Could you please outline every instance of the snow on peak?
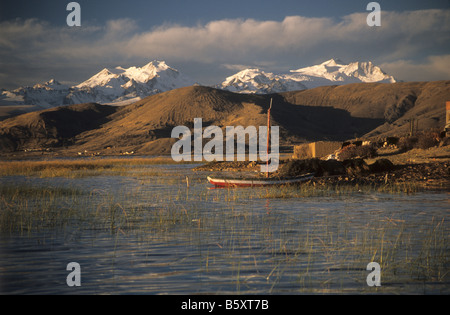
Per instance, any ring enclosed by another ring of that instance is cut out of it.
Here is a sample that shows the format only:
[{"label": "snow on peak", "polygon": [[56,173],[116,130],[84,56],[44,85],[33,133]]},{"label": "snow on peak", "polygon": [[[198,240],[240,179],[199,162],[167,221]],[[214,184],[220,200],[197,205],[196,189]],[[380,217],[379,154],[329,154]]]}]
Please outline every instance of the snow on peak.
[{"label": "snow on peak", "polygon": [[394,78],[385,73],[371,62],[353,62],[347,65],[341,60],[337,58],[333,58],[319,64],[295,70],[291,70],[287,73],[283,73],[277,74],[265,72],[258,69],[245,69],[232,76],[228,77],[219,87],[230,91],[244,93],[272,93],[295,90],[299,90],[326,85],[332,85],[363,82],[379,82],[392,83],[396,82]]},{"label": "snow on peak", "polygon": [[151,80],[156,77],[160,77],[164,72],[169,71],[175,73],[179,73],[178,71],[168,66],[164,61],[160,61],[154,60],[142,67],[131,67],[127,69],[123,69],[124,71],[124,75],[129,78],[139,83],[145,83]]},{"label": "snow on peak", "polygon": [[36,105],[43,108],[48,108],[63,105],[65,96],[69,90],[69,86],[62,84],[55,80],[52,79],[44,83],[35,84],[34,86],[30,87],[31,86],[20,87],[11,91],[2,91],[0,94],[0,105]]},{"label": "snow on peak", "polygon": [[144,97],[173,89],[192,85],[197,83],[180,73],[175,69],[167,65],[165,61],[154,60],[141,67],[134,67],[124,68],[120,66],[113,68],[106,68],[75,87],[75,91],[72,91],[68,96],[72,103],[92,101],[102,103],[109,103],[120,102],[123,104],[127,99],[135,101]]},{"label": "snow on peak", "polygon": [[110,86],[114,88],[118,84],[121,86],[131,80],[137,83],[145,84],[155,78],[160,78],[169,76],[174,79],[179,76],[182,76],[177,70],[170,67],[163,61],[154,60],[142,67],[137,67],[133,66],[128,68],[118,67],[112,68],[106,68],[101,71],[77,86],[79,88],[88,87],[92,88],[101,86],[106,87]]},{"label": "snow on peak", "polygon": [[227,77],[227,78],[224,82],[224,84],[239,84],[243,82],[254,80],[258,80],[260,82],[273,79],[274,77],[273,73],[264,73],[266,72],[259,70],[261,69],[246,69],[239,72],[232,76]]},{"label": "snow on peak", "polygon": [[291,70],[291,74],[295,77],[305,79],[306,81],[319,83],[319,85],[323,85],[323,79],[325,79],[336,84],[342,83],[340,84],[363,82],[385,82],[392,83],[396,82],[394,78],[386,74],[378,67],[371,62],[353,62],[349,64],[344,63],[338,59],[332,59],[317,65],[303,68],[295,70]]},{"label": "snow on peak", "polygon": [[126,68],[119,66],[111,68],[105,68],[100,71],[85,81],[77,85],[71,87],[61,84],[53,79],[43,84],[37,84],[32,87],[22,87],[12,91],[3,91],[0,95],[0,104],[18,103],[38,105],[44,107],[61,106],[59,105],[92,102],[104,104],[117,104],[124,105],[151,95],[178,88],[193,85],[197,83],[169,66],[163,61],[154,60],[141,67],[133,67]]},{"label": "snow on peak", "polygon": [[[165,61],[153,60],[141,67],[134,66],[127,68],[119,66],[112,68],[105,68],[80,84],[70,87],[60,83],[53,79],[47,82],[30,87],[23,87],[10,91],[0,91],[0,104],[31,104],[48,107],[79,103],[94,102],[105,104],[127,104],[147,96],[174,89],[199,84],[168,65]],[[395,83],[395,79],[385,73],[371,62],[354,62],[347,64],[337,58],[333,58],[319,64],[283,73],[274,73],[255,68],[246,69],[226,78],[221,84],[214,86],[217,88],[239,93],[256,93],[261,94],[274,93],[312,88],[319,86],[364,82],[378,82]]]},{"label": "snow on peak", "polygon": [[61,86],[61,83],[54,79],[52,79],[44,83],[44,85],[51,86]]},{"label": "snow on peak", "polygon": [[54,79],[52,79],[42,84],[35,84],[33,87],[33,89],[38,89],[55,90],[68,89],[69,87],[65,85],[62,84]]},{"label": "snow on peak", "polygon": [[232,76],[228,77],[223,83],[216,87],[233,92],[244,93],[254,93],[261,94],[287,91],[292,90],[300,90],[305,89],[305,86],[298,82],[287,80],[282,76],[274,74],[269,72],[265,72],[259,69],[245,69]]},{"label": "snow on peak", "polygon": [[173,71],[178,71],[168,66],[165,61],[163,61],[153,60],[141,68],[142,70],[146,71],[150,71],[154,73],[160,72],[161,71],[165,71],[169,69],[170,69]]},{"label": "snow on peak", "polygon": [[372,62],[368,61],[369,62],[358,62],[350,63],[347,67],[342,69],[343,73],[350,77],[354,77],[359,79],[363,82],[383,82],[392,83],[396,82],[394,78],[388,75],[380,68],[374,65]]},{"label": "snow on peak", "polygon": [[338,58],[334,58],[329,60],[328,60],[322,63],[321,65],[332,66],[337,66],[342,65],[345,63]]},{"label": "snow on peak", "polygon": [[120,76],[124,72],[116,68],[112,69],[105,68],[87,80],[83,82],[76,86],[76,88],[94,88],[100,86],[106,87],[111,86],[109,87],[117,86],[118,80],[120,80]]}]

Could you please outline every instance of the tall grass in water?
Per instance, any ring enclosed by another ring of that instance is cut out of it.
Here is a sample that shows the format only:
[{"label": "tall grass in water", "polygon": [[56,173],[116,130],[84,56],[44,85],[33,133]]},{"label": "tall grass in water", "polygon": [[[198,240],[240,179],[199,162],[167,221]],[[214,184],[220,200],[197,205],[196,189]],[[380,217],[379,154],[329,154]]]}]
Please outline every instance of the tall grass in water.
[{"label": "tall grass in water", "polygon": [[[350,196],[355,193],[374,192],[401,192],[406,187],[338,185],[321,186],[313,183],[291,187],[252,189],[218,189],[208,191],[204,185],[201,190],[194,186],[204,184],[204,179],[191,178],[189,189],[179,183],[172,186],[173,191],[162,189],[149,191],[145,185],[139,185],[133,189],[116,192],[100,191],[83,191],[68,187],[43,187],[28,185],[9,186],[0,184],[0,233],[21,234],[50,231],[63,235],[67,231],[77,230],[80,235],[98,233],[111,236],[118,245],[122,240],[131,246],[150,246],[155,239],[158,243],[166,241],[193,247],[198,255],[198,263],[204,266],[205,276],[217,274],[228,279],[232,278],[237,292],[262,292],[254,287],[262,285],[269,286],[266,293],[301,292],[341,292],[349,287],[355,289],[355,283],[362,285],[358,289],[369,290],[365,282],[367,274],[365,268],[371,260],[380,263],[382,270],[382,290],[388,290],[398,283],[448,282],[449,251],[448,244],[448,224],[441,218],[424,223],[415,220],[413,225],[404,217],[363,216],[372,220],[361,223],[357,212],[338,209],[338,213],[326,211],[305,215],[296,207],[308,197],[328,197],[323,199],[333,200],[335,196]],[[152,179],[137,179],[143,183],[163,176],[164,170],[150,170]],[[120,175],[121,163],[102,170],[105,175],[115,168]],[[278,205],[289,205],[288,210],[265,205],[266,200]],[[81,173],[102,169],[100,164]],[[318,208],[323,204],[314,203]]]},{"label": "tall grass in water", "polygon": [[[94,230],[114,233],[118,230],[122,233],[129,232],[140,234],[145,231],[163,231],[174,225],[187,220],[187,212],[182,205],[174,203],[178,197],[170,197],[164,192],[150,194],[146,192],[141,192],[137,189],[113,194],[102,190],[84,191],[78,188],[64,187],[48,187],[25,184],[17,185],[0,184],[0,233],[21,234],[28,234],[50,230],[58,232],[64,232],[66,228],[84,230]],[[145,201],[142,200],[145,194]]]},{"label": "tall grass in water", "polygon": [[[306,225],[297,222],[292,224],[301,224],[299,228],[285,224],[286,234],[272,231],[278,238],[273,240],[267,239],[266,245],[272,256],[271,260],[273,268],[266,275],[271,284],[270,293],[275,293],[286,286],[286,281],[290,281],[294,289],[290,292],[310,292],[333,293],[349,291],[393,293],[398,292],[433,292],[434,288],[443,289],[450,282],[449,266],[450,262],[448,236],[445,232],[444,220],[428,222],[422,225],[410,225],[407,220],[392,218],[381,218],[368,223],[364,228],[352,227],[353,217],[346,217],[339,213]],[[365,267],[371,262],[378,262],[381,268],[381,288],[370,288],[365,281],[369,273]]]},{"label": "tall grass in water", "polygon": [[275,198],[279,199],[300,198],[314,197],[337,196],[345,196],[357,193],[371,193],[375,192],[379,193],[400,194],[412,194],[421,190],[421,186],[418,184],[413,182],[399,183],[392,182],[385,184],[354,184],[343,182],[344,183],[319,185],[314,182],[306,182],[301,185],[273,187],[257,191],[257,196],[260,198]]},{"label": "tall grass in water", "polygon": [[172,164],[176,163],[171,158],[159,157],[153,158],[99,158],[85,159],[63,160],[25,161],[4,161],[0,162],[0,176],[19,175],[45,177],[64,177],[73,178],[109,174],[114,174],[119,175],[129,170],[130,166],[160,165],[163,164]]},{"label": "tall grass in water", "polygon": [[379,225],[372,230],[361,232],[362,236],[360,248],[361,248],[361,254],[360,259],[371,260],[379,263],[382,271],[382,286],[394,286],[399,283],[406,285],[425,285],[426,282],[433,283],[444,283],[449,281],[450,277],[449,271],[450,258],[448,240],[448,233],[445,226],[445,219],[437,220],[433,217],[430,222],[423,222],[419,225],[411,226],[407,220],[391,218],[386,218],[378,222]]},{"label": "tall grass in water", "polygon": [[75,214],[79,216],[83,214],[73,207],[81,198],[81,191],[77,189],[58,187],[40,187],[23,184],[24,185],[8,185],[0,184],[0,232],[5,233],[26,233],[37,232],[43,229],[62,227],[68,225]]}]

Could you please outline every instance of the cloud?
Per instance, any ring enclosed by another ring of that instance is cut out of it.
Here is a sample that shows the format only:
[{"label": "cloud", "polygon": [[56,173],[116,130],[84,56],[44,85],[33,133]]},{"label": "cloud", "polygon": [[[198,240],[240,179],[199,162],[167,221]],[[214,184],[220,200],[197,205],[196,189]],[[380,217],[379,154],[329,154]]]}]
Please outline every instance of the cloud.
[{"label": "cloud", "polygon": [[[170,63],[216,64],[224,70],[239,69],[241,65],[264,65],[274,67],[266,70],[301,68],[336,56],[347,62],[358,60],[369,60],[385,66],[385,70],[396,76],[406,73],[403,68],[421,70],[420,65],[414,68],[416,61],[428,58],[426,64],[433,68],[422,75],[428,79],[440,78],[447,73],[435,65],[447,63],[450,49],[450,10],[423,10],[419,11],[393,12],[381,11],[381,27],[370,27],[366,24],[367,12],[350,14],[339,19],[296,16],[289,16],[280,21],[245,19],[223,19],[193,26],[167,24],[147,30],[140,29],[133,19],[121,19],[108,21],[105,25],[94,25],[84,22],[81,27],[58,27],[36,19],[0,22],[0,87],[12,82],[5,82],[4,75],[8,75],[10,81],[21,82],[27,79],[36,81],[38,77],[61,74],[66,76],[59,80],[76,81],[84,74],[84,80],[105,66],[143,64],[153,59],[163,59]],[[201,82],[197,73],[187,73]]]},{"label": "cloud", "polygon": [[225,20],[213,21],[207,24],[194,27],[186,27],[175,25],[163,27],[148,32],[144,32],[136,35],[128,42],[127,51],[139,56],[143,56],[151,52],[158,55],[184,59],[192,59],[203,62],[242,61],[253,63],[257,60],[272,59],[278,55],[294,52],[303,47],[312,47],[314,43],[325,38],[318,36],[330,25],[330,21],[326,19],[295,17],[286,17],[282,22],[271,21],[259,21],[251,19],[243,20]]},{"label": "cloud", "polygon": [[253,65],[249,65],[233,64],[223,64],[222,67],[223,67],[230,70],[237,71],[241,71],[249,68],[253,68],[254,67]]},{"label": "cloud", "polygon": [[450,80],[450,54],[446,55],[434,56],[430,56],[425,59],[425,61],[419,63],[411,60],[399,60],[392,62],[384,63],[380,65],[382,69],[388,73],[396,73],[396,78],[405,81],[419,81],[442,80]]},{"label": "cloud", "polygon": [[115,64],[123,59],[122,45],[126,42],[131,32],[136,30],[136,24],[132,20],[124,19],[109,21],[103,26],[84,24],[80,27],[56,27],[44,21],[33,19],[18,19],[10,21],[0,22],[0,87],[10,88],[20,85],[29,85],[48,80],[52,78],[73,83],[95,73],[102,66]]},{"label": "cloud", "polygon": [[399,13],[395,12],[382,12],[382,27],[369,27],[366,23],[367,13],[357,13],[346,16],[337,21],[331,18],[313,18],[298,16],[287,17],[282,21],[259,21],[251,19],[221,20],[193,27],[187,27],[176,25],[165,26],[151,31],[137,34],[127,43],[127,51],[137,56],[144,56],[150,53],[162,56],[208,62],[221,62],[227,64],[248,64],[265,61],[291,62],[305,58],[309,63],[314,57],[322,59],[331,53],[345,59],[365,58],[387,60],[394,58],[410,58],[417,54],[423,54],[435,49],[445,51],[450,41],[450,10],[425,10]]}]

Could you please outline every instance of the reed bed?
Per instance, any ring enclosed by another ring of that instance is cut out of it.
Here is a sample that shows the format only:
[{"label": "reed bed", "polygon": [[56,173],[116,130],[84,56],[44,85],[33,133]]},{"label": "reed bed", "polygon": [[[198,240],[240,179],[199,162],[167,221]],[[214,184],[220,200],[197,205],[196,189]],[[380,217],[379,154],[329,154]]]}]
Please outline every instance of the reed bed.
[{"label": "reed bed", "polygon": [[[110,234],[116,242],[133,239],[140,244],[149,244],[154,240],[183,238],[187,243],[202,247],[200,261],[204,273],[211,274],[227,269],[236,285],[236,292],[243,293],[255,292],[255,285],[262,280],[267,286],[267,293],[282,293],[287,282],[295,292],[342,292],[347,287],[357,288],[363,292],[375,292],[365,284],[366,266],[371,261],[379,262],[382,270],[382,287],[374,290],[385,292],[395,292],[395,285],[400,282],[404,285],[421,285],[425,282],[445,283],[449,281],[449,264],[448,227],[444,218],[434,218],[429,222],[411,224],[400,216],[384,217],[372,216],[372,221],[359,228],[358,217],[349,210],[326,214],[319,212],[313,217],[283,211],[279,214],[269,205],[265,208],[259,197],[252,197],[257,206],[245,206],[249,200],[240,190],[220,190],[208,193],[198,191],[190,192],[183,187],[173,194],[155,193],[142,199],[146,191],[135,190],[114,194],[100,191],[84,192],[77,189],[27,186],[8,187],[0,185],[1,198],[0,203],[0,234],[37,235],[70,234],[77,229],[79,237],[93,232]],[[204,204],[216,204],[214,212],[206,211]]]},{"label": "reed bed", "polygon": [[0,161],[0,176],[22,175],[27,176],[50,177],[61,177],[76,178],[88,176],[104,175],[106,173],[119,175],[127,170],[132,166],[141,166],[169,164],[180,164],[174,161],[169,157],[151,157],[149,158],[106,158],[68,159],[58,159],[35,161],[28,160],[26,161]]},{"label": "reed bed", "polygon": [[[122,242],[137,250],[164,242],[194,249],[196,272],[206,278],[223,279],[232,283],[233,293],[296,293],[401,292],[403,287],[444,287],[450,283],[448,229],[445,214],[430,216],[420,213],[416,214],[425,218],[411,220],[401,212],[395,213],[378,209],[358,209],[355,202],[369,195],[416,193],[420,188],[413,186],[373,185],[320,185],[310,182],[303,185],[255,189],[206,189],[204,175],[195,173],[190,179],[191,187],[187,187],[183,176],[176,173],[170,174],[163,169],[149,169],[145,167],[155,161],[139,160],[141,167],[129,169],[137,161],[89,160],[45,163],[35,162],[25,165],[10,164],[13,174],[37,176],[48,167],[66,169],[88,173],[98,171],[103,174],[121,176],[141,173],[147,175],[133,178],[139,185],[117,191],[85,190],[75,187],[34,185],[29,183],[13,185],[0,184],[0,235],[19,235],[42,239],[49,237],[65,237],[76,235],[79,241],[84,238],[109,237],[118,247]],[[368,272],[364,268],[372,261],[378,262],[382,270],[382,288],[369,288],[365,281]],[[148,189],[147,185],[158,180],[167,185],[167,189]],[[119,255],[114,248],[113,257]]]},{"label": "reed bed", "polygon": [[336,196],[347,196],[355,194],[377,193],[400,194],[412,194],[423,191],[423,187],[418,183],[412,182],[393,182],[385,184],[352,184],[343,182],[338,184],[324,184],[318,185],[313,181],[297,186],[287,186],[273,187],[259,191],[258,198],[275,198],[279,199],[302,198]]},{"label": "reed bed", "polygon": [[15,234],[13,233],[28,234],[38,232],[43,229],[50,228],[63,227],[70,223],[73,217],[83,215],[80,211],[83,208],[76,206],[78,200],[81,200],[83,193],[77,189],[58,187],[43,187],[24,184],[20,185],[8,185],[0,184],[0,233]]}]

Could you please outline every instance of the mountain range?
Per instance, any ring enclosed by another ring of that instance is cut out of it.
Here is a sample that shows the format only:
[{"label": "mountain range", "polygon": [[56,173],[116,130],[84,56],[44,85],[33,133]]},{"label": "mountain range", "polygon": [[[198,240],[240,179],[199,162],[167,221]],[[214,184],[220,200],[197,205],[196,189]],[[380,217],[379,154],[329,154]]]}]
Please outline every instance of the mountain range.
[{"label": "mountain range", "polygon": [[287,146],[308,141],[331,140],[343,141],[357,137],[366,138],[408,134],[411,119],[418,121],[420,130],[442,129],[445,124],[445,105],[450,95],[450,80],[427,82],[365,83],[325,86],[302,90],[271,94],[241,94],[211,87],[193,86],[175,89],[147,97],[130,105],[117,106],[88,103],[56,107],[24,114],[0,121],[0,152],[4,153],[31,150],[50,151],[54,154],[75,155],[84,152],[109,155],[131,152],[139,154],[169,154],[173,143],[179,140],[171,137],[171,132],[175,126],[193,127],[194,118],[202,118],[204,127],[211,125],[222,127],[231,126],[265,126],[267,122],[267,111],[271,98],[274,104],[271,111],[272,125],[280,126],[280,145]]},{"label": "mountain range", "polygon": [[[177,70],[169,66],[163,61],[154,60],[142,67],[136,67],[124,68],[119,66],[114,68],[105,68],[87,80],[77,85],[71,86],[64,85],[53,79],[42,84],[37,84],[31,87],[22,87],[9,91],[2,91],[0,95],[0,106],[27,105],[33,105],[40,109],[49,108],[57,106],[92,102],[103,104],[126,105],[152,95],[187,86],[200,85],[197,81],[181,73]],[[237,93],[254,93],[259,94],[276,93],[308,89],[320,86],[338,85],[362,82],[382,82],[393,83],[397,81],[391,76],[386,74],[378,67],[369,62],[354,62],[346,64],[339,60],[332,59],[317,65],[277,74],[255,69],[246,69],[239,72],[213,87]]]},{"label": "mountain range", "polygon": [[70,86],[64,85],[53,79],[43,84],[37,84],[31,87],[23,87],[10,91],[3,91],[0,95],[0,105],[33,105],[43,108],[49,108],[57,106],[91,102],[105,104],[126,105],[151,95],[182,87],[194,85],[197,82],[182,74],[177,70],[168,66],[164,61],[157,61],[155,60],[142,67],[136,67],[124,68],[119,66],[114,68],[105,68],[87,80],[75,86]]},{"label": "mountain range", "polygon": [[[360,137],[366,138],[408,134],[411,119],[418,121],[420,130],[442,129],[445,124],[445,103],[450,97],[450,81],[416,82],[399,82],[370,62],[356,62],[348,64],[332,59],[318,65],[276,74],[254,69],[247,69],[229,77],[220,84],[210,87],[202,86],[162,61],[153,61],[142,67],[120,67],[104,69],[84,82],[70,87],[51,80],[43,84],[0,92],[0,109],[13,108],[15,112],[0,120],[0,153],[30,150],[49,150],[57,154],[75,154],[79,152],[95,152],[99,154],[119,154],[123,152],[135,152],[141,154],[167,154],[176,139],[171,137],[171,132],[174,127],[182,125],[192,127],[194,118],[203,118],[204,126],[213,125],[223,128],[227,126],[263,126],[267,124],[267,110],[269,102],[273,99],[272,124],[280,126],[280,145],[285,146],[309,141],[328,140],[344,140]],[[34,108],[28,108],[25,104],[33,104]]]},{"label": "mountain range", "polygon": [[276,74],[262,71],[258,69],[246,69],[234,75],[229,77],[221,84],[215,87],[233,92],[242,93],[255,93],[259,94],[276,93],[314,88],[320,86],[338,85],[365,82],[393,83],[397,81],[391,76],[385,73],[371,62],[353,62],[349,64],[345,64],[338,59],[331,59],[318,65],[302,68],[285,73]]}]

